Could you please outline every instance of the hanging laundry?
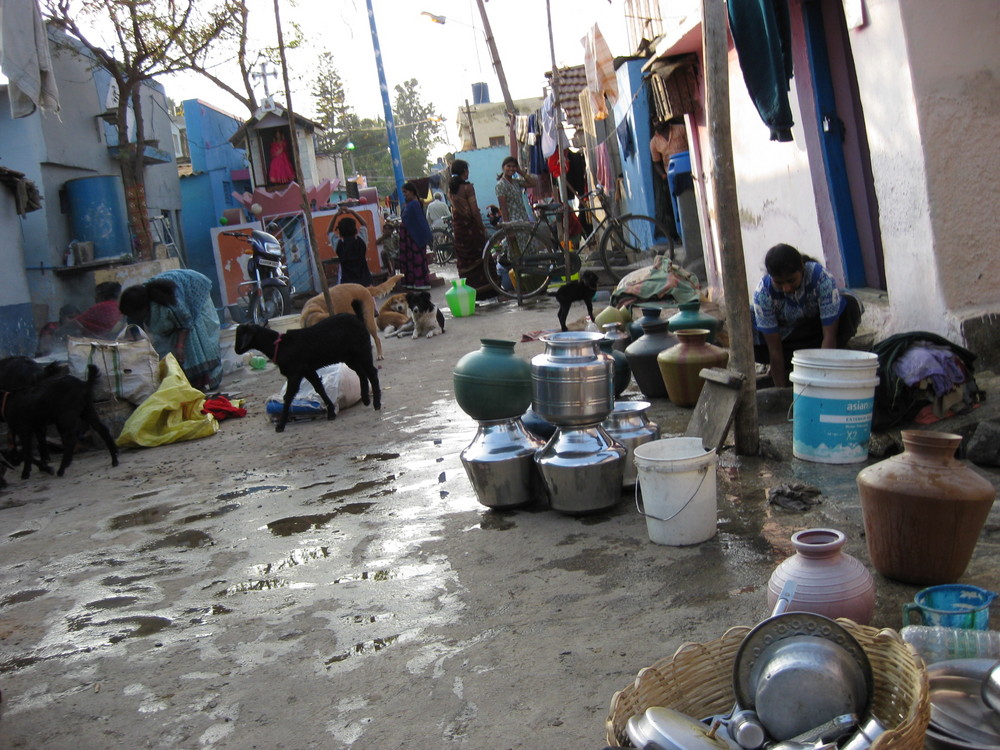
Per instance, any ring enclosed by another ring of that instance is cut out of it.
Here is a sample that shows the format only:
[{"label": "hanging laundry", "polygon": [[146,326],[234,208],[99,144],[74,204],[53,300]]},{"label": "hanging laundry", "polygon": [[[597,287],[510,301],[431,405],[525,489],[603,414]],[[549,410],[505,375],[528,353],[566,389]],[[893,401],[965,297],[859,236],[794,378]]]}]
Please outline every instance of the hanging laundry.
[{"label": "hanging laundry", "polygon": [[618,98],[617,80],[614,69],[612,54],[596,23],[581,41],[584,48],[584,65],[588,89],[591,95],[595,120],[607,119],[609,113],[606,105],[605,96],[613,102]]},{"label": "hanging laundry", "polygon": [[596,159],[596,166],[595,173],[598,183],[607,189],[611,187],[613,180],[610,163],[610,157],[608,147],[605,142],[600,142],[595,149]]},{"label": "hanging laundry", "polygon": [[60,109],[57,87],[50,54],[47,33],[38,4],[35,0],[0,0],[0,69],[9,80],[9,95],[12,119],[22,118],[35,112],[38,107],[57,114]]},{"label": "hanging laundry", "polygon": [[790,24],[787,0],[730,0],[728,7],[730,28],[748,91],[763,121],[770,128],[771,140],[791,141],[793,120],[788,98],[790,82],[793,74]]},{"label": "hanging laundry", "polygon": [[557,145],[557,129],[554,94],[550,91],[548,95],[544,99],[541,110],[541,134],[542,132],[541,144],[542,156],[546,159],[555,152]]},{"label": "hanging laundry", "polygon": [[523,144],[527,141],[529,131],[527,115],[517,115],[515,118],[515,134],[518,143]]}]

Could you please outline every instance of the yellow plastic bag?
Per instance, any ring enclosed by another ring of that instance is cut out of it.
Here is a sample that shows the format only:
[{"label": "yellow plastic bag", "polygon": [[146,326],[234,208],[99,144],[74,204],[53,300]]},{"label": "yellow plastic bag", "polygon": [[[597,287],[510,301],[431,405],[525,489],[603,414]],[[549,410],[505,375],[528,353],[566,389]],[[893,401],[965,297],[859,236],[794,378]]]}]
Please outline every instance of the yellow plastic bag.
[{"label": "yellow plastic bag", "polygon": [[219,430],[218,421],[213,415],[201,413],[205,398],[203,393],[191,386],[177,360],[171,353],[159,362],[160,384],[156,391],[143,401],[126,421],[116,442],[119,447],[151,447],[211,436]]}]

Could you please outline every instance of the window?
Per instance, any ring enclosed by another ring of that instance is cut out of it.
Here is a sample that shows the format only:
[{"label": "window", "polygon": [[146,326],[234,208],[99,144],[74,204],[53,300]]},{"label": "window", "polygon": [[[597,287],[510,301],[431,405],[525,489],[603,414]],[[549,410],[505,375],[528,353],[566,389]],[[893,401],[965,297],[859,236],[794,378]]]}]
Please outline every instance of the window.
[{"label": "window", "polygon": [[496,137],[490,137],[489,142],[490,147],[498,146],[506,146],[506,136],[498,136]]}]

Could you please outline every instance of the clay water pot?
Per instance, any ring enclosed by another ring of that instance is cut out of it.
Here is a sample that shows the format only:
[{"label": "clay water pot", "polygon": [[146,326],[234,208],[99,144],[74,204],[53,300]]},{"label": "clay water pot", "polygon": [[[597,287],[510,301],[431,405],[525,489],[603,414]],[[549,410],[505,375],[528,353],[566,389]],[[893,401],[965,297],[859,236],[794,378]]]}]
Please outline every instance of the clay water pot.
[{"label": "clay water pot", "polygon": [[718,319],[700,310],[701,301],[698,299],[678,304],[679,312],[668,318],[668,327],[671,332],[689,329],[707,329],[710,333],[707,339],[708,343],[714,343],[715,335],[722,323]]},{"label": "clay water pot", "polygon": [[857,477],[869,555],[874,566],[882,575],[895,580],[922,585],[953,583],[964,574],[996,496],[994,485],[954,456],[963,438],[957,434],[905,429],[902,434],[904,452],[863,469]]},{"label": "clay water pot", "polygon": [[729,355],[728,350],[706,343],[710,332],[706,329],[677,330],[674,335],[680,340],[678,344],[660,353],[657,357],[658,368],[670,401],[678,406],[692,407],[697,404],[704,382],[699,373],[703,368],[724,367],[728,364]]},{"label": "clay water pot", "polygon": [[875,598],[875,584],[872,576],[862,563],[842,550],[847,537],[839,530],[818,528],[800,531],[792,535],[791,540],[796,553],[777,566],[768,583],[767,599],[769,609],[773,609],[785,584],[790,580],[796,582],[795,592],[785,611],[811,612],[833,619],[844,617],[864,625],[869,624],[874,614]]},{"label": "clay water pot", "polygon": [[626,347],[625,353],[635,381],[645,398],[667,398],[667,391],[656,357],[663,351],[676,345],[678,339],[669,333],[666,321],[655,318],[643,323],[644,334]]},{"label": "clay water pot", "polygon": [[453,371],[453,383],[456,401],[469,416],[478,421],[492,421],[519,417],[530,404],[532,395],[531,367],[527,362],[515,356],[513,340],[481,339],[481,349],[464,355],[457,363]]}]

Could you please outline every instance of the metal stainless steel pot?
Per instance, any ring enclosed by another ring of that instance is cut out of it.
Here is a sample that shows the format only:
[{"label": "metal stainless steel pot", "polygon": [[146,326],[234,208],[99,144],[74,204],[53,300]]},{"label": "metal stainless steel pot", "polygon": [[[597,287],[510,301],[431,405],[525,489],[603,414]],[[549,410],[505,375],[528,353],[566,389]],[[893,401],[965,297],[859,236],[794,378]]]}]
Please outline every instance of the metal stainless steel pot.
[{"label": "metal stainless steel pot", "polygon": [[611,508],[621,499],[622,473],[626,449],[618,443],[598,424],[587,427],[560,427],[544,447],[536,454],[535,459],[547,489],[552,509],[571,515],[579,515]]},{"label": "metal stainless steel pot", "polygon": [[546,420],[559,426],[585,426],[598,424],[606,418],[614,406],[613,381],[613,359],[599,350],[598,343],[603,337],[600,333],[571,331],[548,334],[541,337],[547,349],[531,359],[532,389],[532,410]]},{"label": "metal stainless steel pot", "polygon": [[504,508],[522,505],[544,497],[544,490],[534,459],[536,453],[544,443],[530,435],[519,418],[480,422],[477,434],[472,442],[459,456],[481,504],[491,508]]}]

